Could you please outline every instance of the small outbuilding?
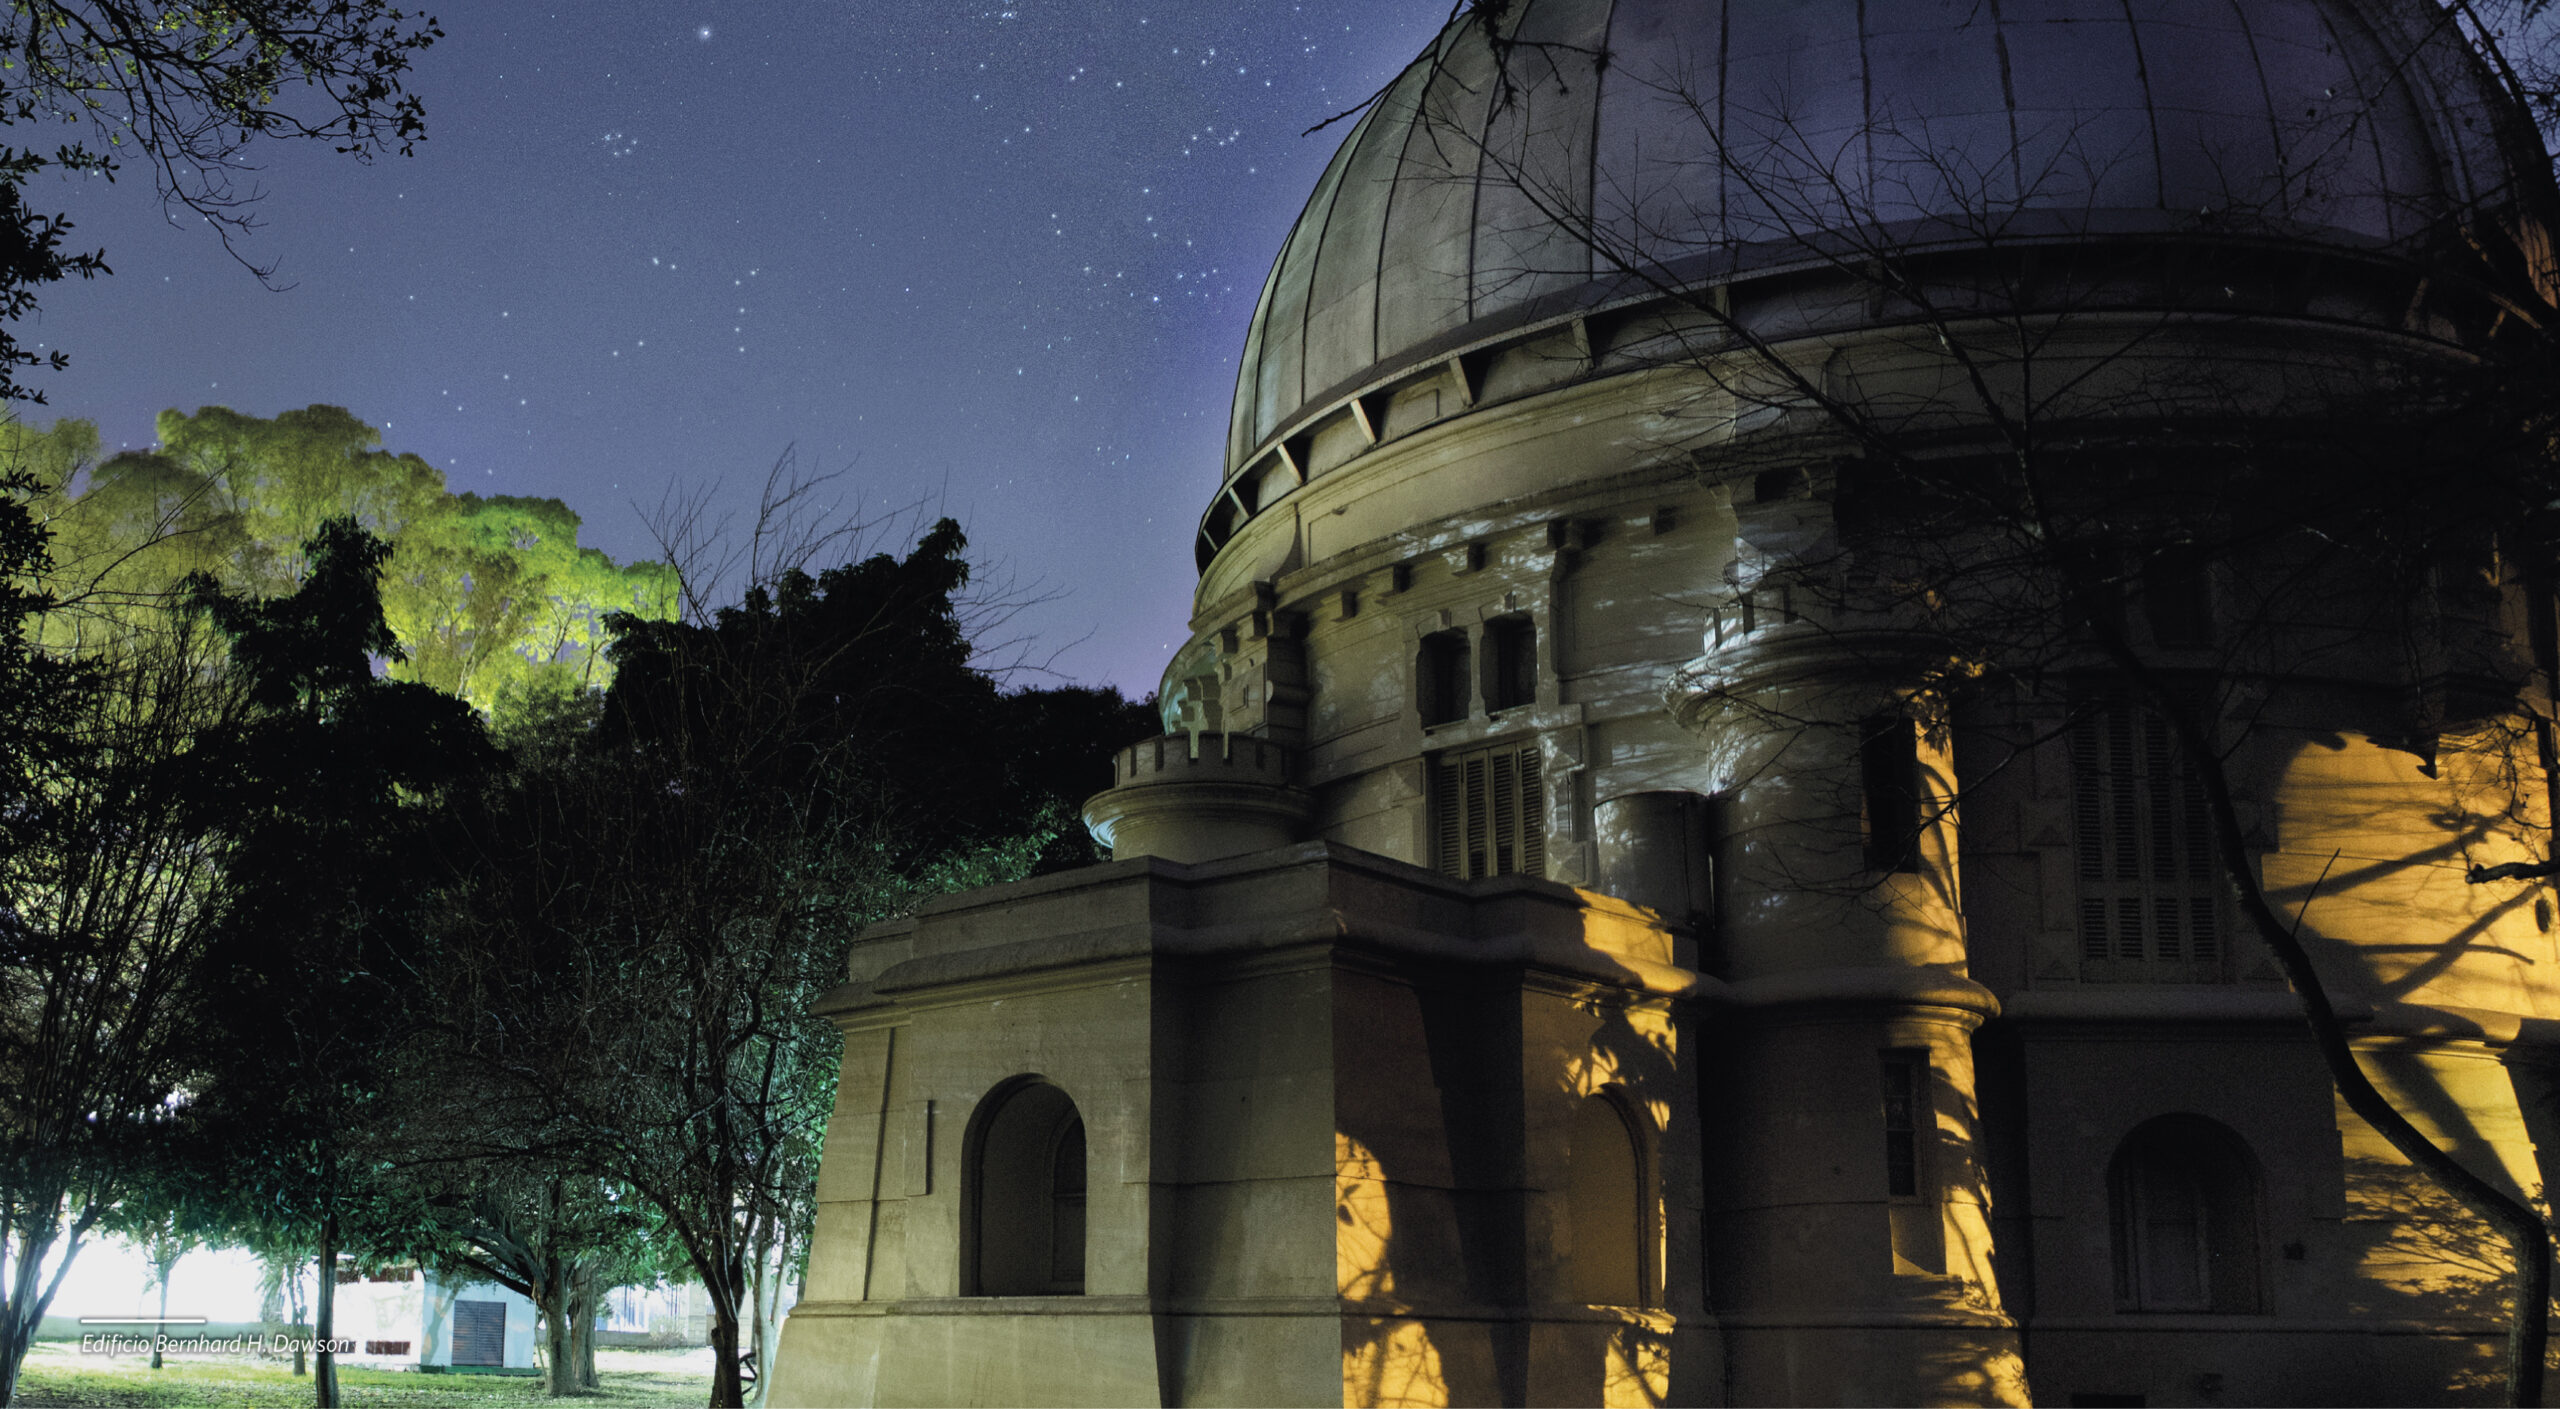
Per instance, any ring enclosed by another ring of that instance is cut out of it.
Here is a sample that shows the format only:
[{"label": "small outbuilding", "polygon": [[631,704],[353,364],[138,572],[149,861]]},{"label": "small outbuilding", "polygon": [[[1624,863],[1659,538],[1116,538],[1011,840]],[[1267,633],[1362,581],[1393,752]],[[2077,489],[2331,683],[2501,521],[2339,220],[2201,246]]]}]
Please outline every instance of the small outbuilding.
[{"label": "small outbuilding", "polygon": [[432,1272],[417,1267],[396,1267],[368,1274],[341,1268],[334,1315],[336,1335],[356,1343],[345,1361],[383,1368],[411,1368],[439,1372],[488,1373],[533,1373],[537,1312],[528,1297],[490,1282],[446,1283]]}]

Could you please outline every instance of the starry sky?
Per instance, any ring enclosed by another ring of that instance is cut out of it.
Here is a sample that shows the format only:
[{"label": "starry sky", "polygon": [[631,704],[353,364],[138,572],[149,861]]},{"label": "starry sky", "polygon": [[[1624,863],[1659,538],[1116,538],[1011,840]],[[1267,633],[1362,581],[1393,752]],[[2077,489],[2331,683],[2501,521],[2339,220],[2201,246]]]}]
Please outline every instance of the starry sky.
[{"label": "starry sky", "polygon": [[968,528],[974,559],[1041,598],[1000,630],[1029,683],[1110,683],[1143,695],[1185,633],[1195,522],[1216,487],[1237,356],[1263,276],[1345,127],[1301,134],[1391,79],[1449,13],[1446,1],[1042,0],[767,0],[545,8],[518,0],[429,0],[446,34],[409,79],[427,103],[429,136],[413,156],[360,165],[315,146],[255,149],[262,226],[240,244],[281,289],[264,288],[195,217],[169,218],[141,175],[31,190],[29,203],[70,215],[76,246],[104,249],[114,277],[51,288],[23,341],[69,352],[70,370],[35,376],[49,403],[27,414],[95,420],[108,450],[151,443],[156,412],[218,404],[262,416],[317,402],[345,406],[467,490],[560,497],[586,518],[585,541],[623,558],[654,556],[649,517],[670,496],[702,492],[742,530],[777,457],[831,473],[830,502],[879,520],[947,511]]}]

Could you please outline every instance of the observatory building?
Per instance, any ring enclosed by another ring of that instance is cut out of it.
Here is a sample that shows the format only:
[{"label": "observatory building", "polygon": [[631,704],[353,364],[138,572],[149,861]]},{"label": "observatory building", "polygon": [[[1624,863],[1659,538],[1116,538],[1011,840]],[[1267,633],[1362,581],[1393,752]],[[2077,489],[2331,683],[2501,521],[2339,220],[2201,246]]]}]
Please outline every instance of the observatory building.
[{"label": "observatory building", "polygon": [[846,1035],[805,1297],[786,1324],[774,1400],[789,1404],[2485,1403],[2503,1392],[2505,1249],[2340,1097],[2278,941],[2309,955],[2360,1067],[2417,1130],[2509,1196],[2539,1198],[2552,1145],[2560,959],[2547,880],[2552,579],[2495,532],[2428,536],[2419,572],[2352,547],[2391,495],[2424,507],[2454,462],[2388,409],[2515,326],[2453,259],[2542,249],[2548,164],[2460,28],[2431,0],[1493,0],[1468,6],[1352,129],[1281,248],[1244,344],[1223,470],[1202,469],[1193,632],[1163,676],[1164,735],[1130,745],[1085,813],[1112,862],[942,899],[861,935],[826,1010]]}]

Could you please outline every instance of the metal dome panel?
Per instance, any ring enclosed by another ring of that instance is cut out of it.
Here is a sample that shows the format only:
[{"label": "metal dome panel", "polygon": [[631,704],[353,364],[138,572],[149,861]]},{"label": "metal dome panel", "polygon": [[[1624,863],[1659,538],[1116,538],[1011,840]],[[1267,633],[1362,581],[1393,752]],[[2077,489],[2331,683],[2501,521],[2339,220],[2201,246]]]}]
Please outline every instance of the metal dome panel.
[{"label": "metal dome panel", "polygon": [[1493,36],[1470,7],[1361,119],[1323,176],[1268,279],[1242,358],[1227,461],[1231,472],[1314,410],[1402,369],[1599,291],[1614,271],[1593,245],[1653,267],[1713,254],[1727,278],[1783,262],[1811,234],[1934,218],[1986,234],[2023,215],[2045,232],[2154,233],[2251,223],[2301,239],[2371,249],[2416,236],[2463,204],[2501,198],[2509,179],[2485,82],[2461,40],[2420,0],[1573,0],[1513,0]]}]

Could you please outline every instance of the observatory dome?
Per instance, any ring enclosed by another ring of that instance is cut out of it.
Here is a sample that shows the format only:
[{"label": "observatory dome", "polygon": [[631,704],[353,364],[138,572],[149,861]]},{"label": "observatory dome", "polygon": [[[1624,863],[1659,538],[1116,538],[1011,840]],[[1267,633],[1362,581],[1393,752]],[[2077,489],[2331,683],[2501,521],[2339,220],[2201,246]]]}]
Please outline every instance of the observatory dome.
[{"label": "observatory dome", "polygon": [[2274,239],[2382,254],[2472,210],[2505,204],[2534,141],[2510,127],[2470,48],[2439,6],[2420,0],[1500,0],[1469,6],[1369,109],[1333,158],[1268,276],[1242,356],[1226,458],[1230,474],[1344,398],[1546,319],[1659,296],[1662,286],[1731,283],[1820,260],[1825,233],[1890,231],[1899,244],[2177,236]]}]

